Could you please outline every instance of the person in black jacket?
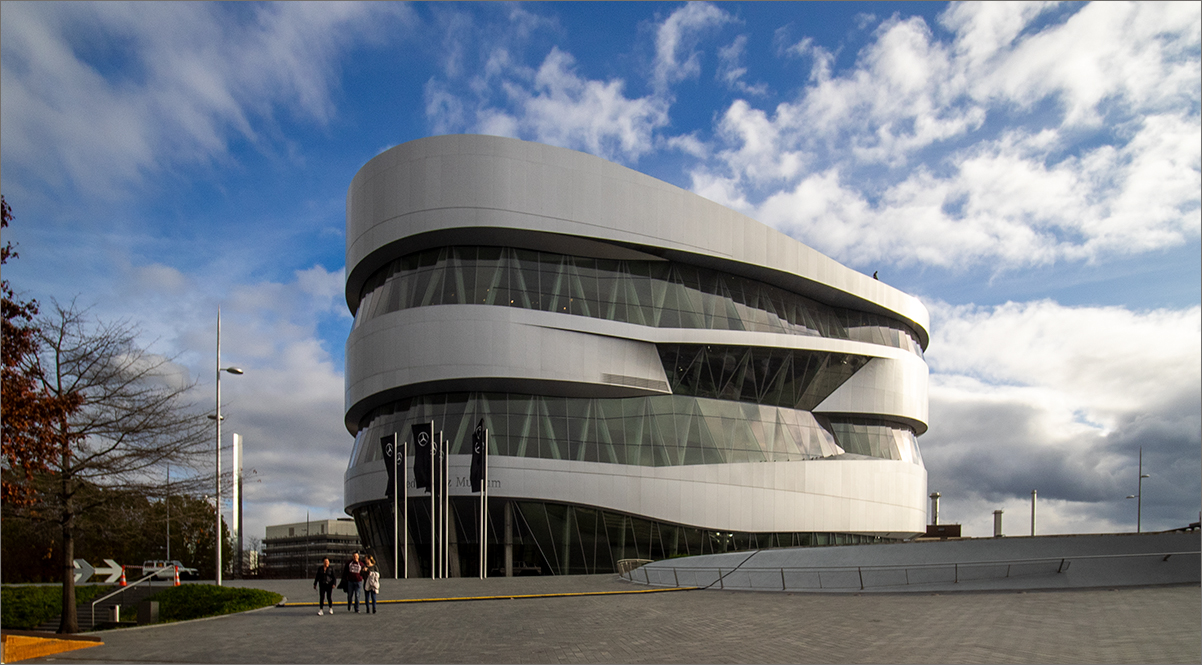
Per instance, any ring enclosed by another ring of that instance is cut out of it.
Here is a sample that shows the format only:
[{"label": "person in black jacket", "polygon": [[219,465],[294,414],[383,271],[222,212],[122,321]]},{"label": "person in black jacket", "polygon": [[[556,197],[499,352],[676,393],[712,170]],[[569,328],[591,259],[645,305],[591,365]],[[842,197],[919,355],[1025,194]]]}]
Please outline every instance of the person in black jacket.
[{"label": "person in black jacket", "polygon": [[327,558],[323,560],[323,567],[319,569],[314,579],[314,589],[319,590],[319,610],[318,615],[324,615],[324,605],[329,604],[329,614],[333,614],[332,592],[337,582],[337,576],[334,568],[330,564],[329,558]]},{"label": "person in black jacket", "polygon": [[364,566],[360,559],[359,552],[354,552],[351,559],[344,564],[341,583],[347,595],[347,610],[351,611],[353,602],[353,609],[355,613],[359,613],[359,604],[360,592],[362,587]]}]

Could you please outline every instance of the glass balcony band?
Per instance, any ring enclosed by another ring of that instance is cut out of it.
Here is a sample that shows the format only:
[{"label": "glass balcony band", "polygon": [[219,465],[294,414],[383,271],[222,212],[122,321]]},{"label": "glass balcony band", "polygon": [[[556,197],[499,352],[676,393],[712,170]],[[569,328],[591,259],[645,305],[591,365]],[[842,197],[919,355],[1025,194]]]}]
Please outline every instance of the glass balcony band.
[{"label": "glass balcony band", "polygon": [[503,247],[454,246],[429,249],[403,256],[382,267],[364,283],[353,326],[384,314],[414,307],[451,304],[476,304],[513,307],[612,320],[654,327],[757,331],[853,340],[904,349],[923,356],[918,334],[903,322],[880,315],[827,305],[762,282],[677,262],[598,259]]},{"label": "glass balcony band", "polygon": [[[474,424],[482,417],[489,432],[490,454],[497,455],[647,466],[664,466],[805,460],[850,455],[904,461],[922,466],[915,433],[903,425],[882,420],[842,419],[835,422],[804,410],[686,395],[670,395],[613,399],[552,397],[509,393],[442,393],[404,399],[374,409],[360,423],[348,469],[382,459],[378,439],[394,432],[408,432],[411,424],[433,420],[449,441],[451,454],[468,454]],[[852,449],[843,446],[839,437],[846,437]]]}]

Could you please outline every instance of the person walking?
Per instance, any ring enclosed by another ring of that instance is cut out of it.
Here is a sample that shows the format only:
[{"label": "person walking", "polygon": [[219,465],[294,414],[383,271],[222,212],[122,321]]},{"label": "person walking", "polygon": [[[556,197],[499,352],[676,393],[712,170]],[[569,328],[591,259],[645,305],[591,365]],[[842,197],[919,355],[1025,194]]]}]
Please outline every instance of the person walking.
[{"label": "person walking", "polygon": [[332,600],[332,592],[337,582],[337,577],[334,569],[330,564],[329,558],[323,559],[323,566],[316,574],[314,580],[314,589],[319,590],[319,610],[318,615],[324,615],[324,605],[329,605],[329,615],[333,614],[334,606]]},{"label": "person walking", "polygon": [[363,579],[363,565],[360,559],[359,553],[355,552],[350,560],[344,564],[342,582],[345,587],[347,595],[347,608],[349,612],[352,608],[352,601],[355,614],[359,612],[359,600]]},{"label": "person walking", "polygon": [[364,607],[365,613],[376,613],[377,597],[380,586],[380,575],[379,570],[373,557],[369,556],[366,558],[364,589]]}]

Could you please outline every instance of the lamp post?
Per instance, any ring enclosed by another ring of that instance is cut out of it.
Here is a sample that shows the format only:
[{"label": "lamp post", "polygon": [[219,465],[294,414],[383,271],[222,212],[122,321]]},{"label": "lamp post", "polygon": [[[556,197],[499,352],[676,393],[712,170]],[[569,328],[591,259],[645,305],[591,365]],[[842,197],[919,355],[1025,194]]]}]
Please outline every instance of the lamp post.
[{"label": "lamp post", "polygon": [[167,537],[166,542],[166,554],[165,559],[170,562],[170,495],[170,466],[169,462],[166,466],[167,486],[167,495],[165,500],[166,518],[166,533]]},{"label": "lamp post", "polygon": [[221,414],[221,373],[226,372],[236,375],[243,375],[243,370],[237,367],[221,368],[220,321],[220,309],[218,309],[217,318],[216,351],[216,415],[209,417],[216,421],[216,447],[215,456],[216,460],[215,495],[216,528],[215,535],[215,560],[216,564],[215,579],[217,585],[222,586],[221,525],[221,442],[221,425],[223,418]]},{"label": "lamp post", "polygon": [[1150,474],[1143,474],[1142,469],[1142,445],[1139,452],[1138,482],[1136,495],[1127,495],[1127,499],[1137,499],[1137,533],[1141,533],[1142,529],[1141,521],[1142,517],[1142,479],[1150,477]]}]

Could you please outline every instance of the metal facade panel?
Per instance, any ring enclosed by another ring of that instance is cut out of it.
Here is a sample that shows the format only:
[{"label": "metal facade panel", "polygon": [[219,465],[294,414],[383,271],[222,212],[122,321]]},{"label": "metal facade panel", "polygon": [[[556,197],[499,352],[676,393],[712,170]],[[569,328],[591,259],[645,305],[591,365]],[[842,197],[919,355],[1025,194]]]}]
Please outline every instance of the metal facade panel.
[{"label": "metal facade panel", "polygon": [[[355,272],[357,265],[386,243],[423,232],[462,227],[468,217],[475,224],[608,239],[732,260],[803,278],[912,320],[925,338],[930,316],[917,299],[851,269],[758,222],[694,194],[626,168],[583,153],[506,138],[481,136],[447,136],[427,138],[400,145],[372,159],[353,179],[349,191],[356,195],[356,204],[348,210],[347,229],[348,302],[353,303],[363,276]],[[388,195],[396,180],[378,174],[405,168],[411,169],[408,179],[415,195],[406,199]],[[622,194],[600,202],[592,192],[610,187]],[[498,186],[498,181],[516,181],[519,173],[524,177],[524,188]]]}]

